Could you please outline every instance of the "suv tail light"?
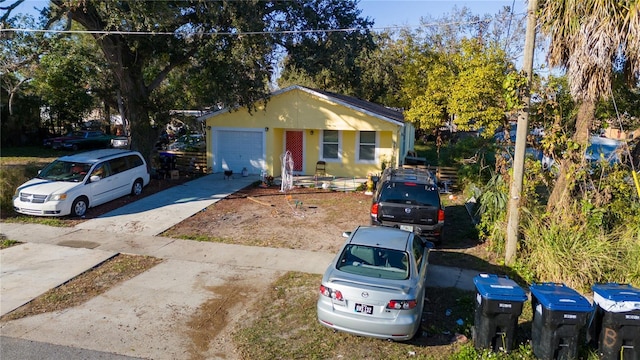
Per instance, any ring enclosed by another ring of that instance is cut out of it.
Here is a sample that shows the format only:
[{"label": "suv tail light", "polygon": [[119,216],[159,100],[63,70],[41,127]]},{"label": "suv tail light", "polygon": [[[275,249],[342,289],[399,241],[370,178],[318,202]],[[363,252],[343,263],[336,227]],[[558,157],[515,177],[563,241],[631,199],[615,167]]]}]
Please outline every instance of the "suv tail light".
[{"label": "suv tail light", "polygon": [[378,210],[379,204],[377,203],[373,203],[371,207],[371,215],[373,216],[377,216],[378,214]]},{"label": "suv tail light", "polygon": [[390,300],[387,306],[388,309],[401,310],[409,310],[414,308],[418,305],[416,300]]},{"label": "suv tail light", "polygon": [[445,220],[445,211],[443,209],[439,209],[438,212],[438,222],[444,222]]}]

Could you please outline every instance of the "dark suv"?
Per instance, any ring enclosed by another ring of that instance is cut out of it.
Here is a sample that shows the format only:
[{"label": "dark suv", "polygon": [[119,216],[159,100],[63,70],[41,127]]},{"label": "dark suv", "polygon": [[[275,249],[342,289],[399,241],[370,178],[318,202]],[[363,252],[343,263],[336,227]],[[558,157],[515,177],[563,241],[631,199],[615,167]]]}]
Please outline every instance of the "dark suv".
[{"label": "dark suv", "polygon": [[385,169],[377,185],[374,195],[371,208],[371,224],[398,228],[417,233],[437,243],[442,241],[445,216],[444,208],[441,203],[439,191],[436,178],[433,173],[425,169],[403,168]]}]

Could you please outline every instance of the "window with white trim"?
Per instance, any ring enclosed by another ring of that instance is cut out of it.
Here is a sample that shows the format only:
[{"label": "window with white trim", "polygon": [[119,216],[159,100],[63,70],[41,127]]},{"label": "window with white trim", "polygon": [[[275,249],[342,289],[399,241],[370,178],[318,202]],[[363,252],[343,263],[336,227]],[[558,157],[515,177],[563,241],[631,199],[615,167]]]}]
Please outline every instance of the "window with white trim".
[{"label": "window with white trim", "polygon": [[322,151],[321,158],[327,160],[339,160],[340,156],[340,142],[339,131],[335,130],[322,130],[322,142],[321,147]]},{"label": "window with white trim", "polygon": [[376,131],[360,131],[358,134],[358,147],[357,151],[358,157],[358,162],[375,162],[376,158]]}]

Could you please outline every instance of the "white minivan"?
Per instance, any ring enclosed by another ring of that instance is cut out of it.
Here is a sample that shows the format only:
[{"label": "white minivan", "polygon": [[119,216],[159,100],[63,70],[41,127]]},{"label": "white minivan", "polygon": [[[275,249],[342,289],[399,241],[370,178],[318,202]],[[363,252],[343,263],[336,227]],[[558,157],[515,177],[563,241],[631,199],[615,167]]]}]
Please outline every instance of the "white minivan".
[{"label": "white minivan", "polygon": [[150,180],[146,162],[140,153],[133,151],[121,149],[103,149],[60,157],[41,170],[36,178],[30,180],[18,187],[14,196],[13,202],[15,211],[22,214],[44,216],[83,216],[88,209],[126,195],[139,195]]}]

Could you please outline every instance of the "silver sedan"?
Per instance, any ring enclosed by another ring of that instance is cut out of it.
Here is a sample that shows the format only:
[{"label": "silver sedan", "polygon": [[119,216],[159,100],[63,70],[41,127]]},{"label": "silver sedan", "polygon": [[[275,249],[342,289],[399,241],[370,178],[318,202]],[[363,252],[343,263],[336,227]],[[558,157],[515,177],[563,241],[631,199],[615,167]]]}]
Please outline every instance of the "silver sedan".
[{"label": "silver sedan", "polygon": [[401,341],[411,340],[418,333],[421,323],[425,293],[425,282],[427,270],[429,250],[433,245],[413,233],[393,228],[361,226],[351,233],[340,251],[325,272],[320,287],[320,294],[317,304],[317,316],[321,324],[332,329],[362,336]]}]

